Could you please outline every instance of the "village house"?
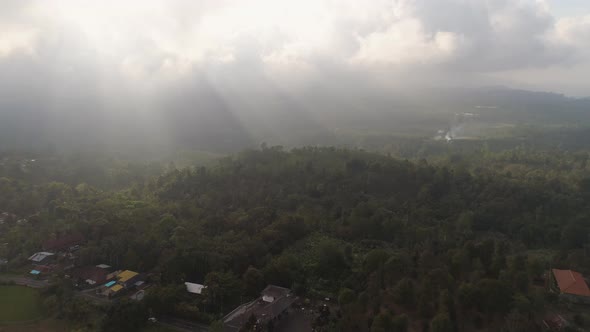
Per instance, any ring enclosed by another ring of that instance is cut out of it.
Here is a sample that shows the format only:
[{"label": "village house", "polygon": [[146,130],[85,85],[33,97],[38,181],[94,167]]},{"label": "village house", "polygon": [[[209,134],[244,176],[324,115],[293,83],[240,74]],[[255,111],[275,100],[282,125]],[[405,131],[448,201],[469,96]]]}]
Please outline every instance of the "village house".
[{"label": "village house", "polygon": [[570,270],[566,270],[552,269],[551,278],[551,289],[559,293],[560,297],[574,303],[581,303],[590,304],[590,289],[588,286],[581,273]]},{"label": "village house", "polygon": [[37,252],[28,258],[29,262],[30,260],[34,266],[47,265],[55,262],[56,257],[54,253],[48,252]]},{"label": "village house", "polygon": [[53,271],[55,267],[56,260],[56,256],[54,253],[46,252],[37,252],[27,259],[32,262],[33,268],[30,272],[31,275],[38,276],[45,273],[49,273]]},{"label": "village house", "polygon": [[199,295],[201,295],[203,290],[203,289],[207,288],[207,287],[201,284],[186,282],[185,283],[186,289],[188,293]]},{"label": "village house", "polygon": [[109,281],[115,277],[115,275],[112,275],[112,269],[110,266],[103,264],[95,266],[80,267],[74,269],[68,274],[72,279],[76,285],[81,286],[82,284],[93,285],[98,285],[103,284]]},{"label": "village house", "polygon": [[137,283],[142,283],[144,278],[142,274],[133,271],[127,270],[126,270],[117,275],[118,282],[117,280],[117,282],[126,289],[130,289],[134,287],[138,286]]},{"label": "village house", "polygon": [[256,324],[265,328],[270,322],[274,323],[275,321],[280,320],[290,307],[297,299],[292,293],[290,289],[273,285],[269,285],[261,292],[261,296],[257,299],[251,302],[239,306],[223,318],[224,332],[236,332],[241,330],[245,324],[249,321],[252,316],[256,318]]},{"label": "village house", "polygon": [[130,270],[125,270],[117,273],[113,280],[110,281],[105,284],[105,288],[102,294],[109,296],[116,296],[124,290],[129,290],[137,288],[143,286],[145,282],[144,279],[145,279],[144,275]]},{"label": "village house", "polygon": [[51,272],[54,270],[54,267],[50,265],[36,265],[29,273],[34,276],[39,276],[42,274],[50,273]]}]

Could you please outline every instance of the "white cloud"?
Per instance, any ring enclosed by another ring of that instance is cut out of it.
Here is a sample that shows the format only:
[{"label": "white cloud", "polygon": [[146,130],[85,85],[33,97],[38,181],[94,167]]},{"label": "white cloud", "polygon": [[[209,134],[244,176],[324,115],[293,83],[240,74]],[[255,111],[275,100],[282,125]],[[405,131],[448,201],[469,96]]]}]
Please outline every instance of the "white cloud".
[{"label": "white cloud", "polygon": [[0,30],[3,34],[0,34],[0,58],[4,56],[8,56],[15,52],[27,55],[32,55],[34,52],[34,47],[38,32],[36,29],[25,26],[21,26],[9,24],[0,25]]},{"label": "white cloud", "polygon": [[376,63],[397,65],[418,64],[434,64],[449,61],[459,49],[462,37],[452,32],[444,31],[438,31],[433,34],[425,31],[421,22],[416,19],[404,19],[393,24],[384,31],[374,32],[365,37],[360,39],[360,48],[354,60],[361,63]]},{"label": "white cloud", "polygon": [[555,29],[551,35],[553,42],[567,45],[586,56],[590,56],[590,13],[589,15],[569,18],[562,18],[556,22]]},{"label": "white cloud", "polygon": [[320,73],[326,64],[346,70],[365,70],[369,67],[377,67],[384,73],[415,68],[426,74],[430,70],[437,73],[446,72],[455,76],[465,72],[486,74],[552,66],[580,66],[590,63],[590,16],[554,19],[545,0],[302,0],[298,1],[262,0],[243,1],[237,0],[198,1],[180,0],[129,0],[125,1],[53,0],[34,2],[7,0],[0,5],[0,59],[17,56],[29,57],[40,52],[42,64],[50,67],[62,57],[75,58],[100,72],[117,72],[131,80],[167,80],[194,74],[195,70],[240,65],[258,67],[269,75],[278,75],[278,79],[288,78],[290,73],[306,76]]}]

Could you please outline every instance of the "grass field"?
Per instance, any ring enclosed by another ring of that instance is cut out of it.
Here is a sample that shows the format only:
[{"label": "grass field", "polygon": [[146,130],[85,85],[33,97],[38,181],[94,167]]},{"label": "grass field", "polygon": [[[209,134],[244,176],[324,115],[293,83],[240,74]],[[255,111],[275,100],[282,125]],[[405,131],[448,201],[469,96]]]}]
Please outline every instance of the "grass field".
[{"label": "grass field", "polygon": [[72,328],[65,322],[52,319],[46,319],[30,324],[4,325],[0,325],[0,331],[3,332],[71,332]]},{"label": "grass field", "polygon": [[21,322],[29,322],[41,318],[43,315],[40,296],[37,290],[25,287],[17,286],[0,286],[0,325],[5,324],[13,324]]}]

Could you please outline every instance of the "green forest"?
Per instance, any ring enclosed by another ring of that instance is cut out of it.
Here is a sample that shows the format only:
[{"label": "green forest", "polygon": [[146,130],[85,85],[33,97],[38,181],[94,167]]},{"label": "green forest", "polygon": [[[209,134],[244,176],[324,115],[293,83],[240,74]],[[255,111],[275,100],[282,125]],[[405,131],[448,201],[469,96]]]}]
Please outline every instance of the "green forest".
[{"label": "green forest", "polygon": [[[308,147],[290,149],[265,146],[195,165],[137,162],[100,155],[6,151],[0,157],[0,209],[28,219],[26,223],[0,224],[0,258],[7,258],[9,271],[27,264],[27,257],[40,250],[43,239],[72,231],[81,232],[88,241],[77,253],[77,266],[105,264],[146,273],[151,286],[142,302],[123,300],[102,306],[78,296],[71,282],[59,272],[51,276],[51,286],[42,290],[43,304],[50,315],[71,323],[79,331],[140,331],[146,327],[149,317],[173,316],[211,326],[211,331],[221,331],[221,319],[239,304],[255,298],[268,283],[289,288],[310,306],[329,298],[331,311],[312,318],[315,331],[420,331],[443,332],[474,331],[541,331],[544,316],[558,312],[570,319],[569,330],[590,330],[590,313],[586,307],[569,304],[547,289],[547,278],[552,268],[574,270],[590,276],[590,205],[590,151],[577,146],[556,148],[550,144],[534,146],[518,141],[507,148],[496,142],[461,143],[397,142],[375,153],[356,148]],[[201,297],[189,297],[184,290],[184,281],[198,282],[207,286]]]}]

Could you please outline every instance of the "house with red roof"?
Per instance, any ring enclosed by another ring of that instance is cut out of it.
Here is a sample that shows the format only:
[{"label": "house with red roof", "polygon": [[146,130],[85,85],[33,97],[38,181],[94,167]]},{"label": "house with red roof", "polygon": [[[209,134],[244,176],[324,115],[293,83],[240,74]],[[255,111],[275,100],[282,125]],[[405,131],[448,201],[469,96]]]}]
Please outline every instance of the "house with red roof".
[{"label": "house with red roof", "polygon": [[552,288],[559,292],[560,296],[571,301],[571,302],[586,303],[590,304],[590,289],[587,284],[581,273],[570,270],[566,270],[552,269]]},{"label": "house with red roof", "polygon": [[97,285],[105,283],[112,278],[111,274],[113,270],[110,266],[102,264],[95,266],[89,266],[74,268],[69,274],[70,278],[74,281],[74,284],[78,286],[87,285]]},{"label": "house with red roof", "polygon": [[47,251],[62,252],[68,251],[72,248],[79,245],[83,244],[85,241],[85,237],[81,233],[77,232],[72,232],[74,233],[69,233],[61,235],[51,239],[44,241],[42,245],[43,249]]}]

